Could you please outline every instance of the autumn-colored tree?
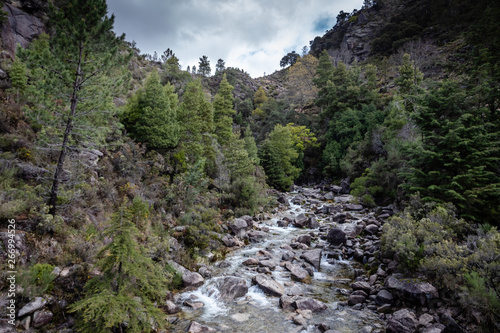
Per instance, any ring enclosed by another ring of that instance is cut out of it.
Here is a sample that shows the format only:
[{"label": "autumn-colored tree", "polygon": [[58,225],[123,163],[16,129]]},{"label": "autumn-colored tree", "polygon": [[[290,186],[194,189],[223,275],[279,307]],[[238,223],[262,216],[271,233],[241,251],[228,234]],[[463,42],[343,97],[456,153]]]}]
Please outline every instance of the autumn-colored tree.
[{"label": "autumn-colored tree", "polygon": [[317,87],[314,85],[313,80],[316,74],[316,69],[319,63],[318,59],[311,55],[307,55],[298,59],[296,63],[291,66],[288,71],[288,77],[289,85],[294,88],[298,104],[301,108],[315,99],[318,91]]}]

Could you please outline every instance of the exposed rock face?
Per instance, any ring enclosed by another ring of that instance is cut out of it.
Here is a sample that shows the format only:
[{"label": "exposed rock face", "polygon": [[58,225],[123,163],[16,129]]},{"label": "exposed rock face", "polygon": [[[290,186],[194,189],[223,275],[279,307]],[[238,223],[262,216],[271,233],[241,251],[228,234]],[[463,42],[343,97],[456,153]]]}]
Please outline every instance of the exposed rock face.
[{"label": "exposed rock face", "polygon": [[18,43],[24,48],[28,46],[30,42],[42,33],[46,31],[43,23],[37,18],[9,4],[4,4],[3,10],[8,13],[8,20],[2,27],[1,37],[3,42],[4,48],[13,56],[14,56]]}]

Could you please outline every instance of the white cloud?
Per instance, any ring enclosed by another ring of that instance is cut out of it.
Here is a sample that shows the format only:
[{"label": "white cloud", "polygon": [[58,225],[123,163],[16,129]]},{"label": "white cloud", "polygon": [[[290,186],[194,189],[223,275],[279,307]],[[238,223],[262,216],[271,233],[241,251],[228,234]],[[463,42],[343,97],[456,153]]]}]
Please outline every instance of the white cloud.
[{"label": "white cloud", "polygon": [[115,32],[126,34],[126,39],[130,41],[135,40],[142,53],[152,54],[156,51],[160,54],[168,48],[172,49],[184,67],[198,65],[199,57],[207,54],[213,69],[219,57],[226,62],[226,66],[237,67],[246,71],[253,77],[269,74],[279,68],[280,59],[287,53],[293,50],[298,52],[316,36],[323,35],[325,31],[314,31],[318,26],[331,28],[339,11],[351,12],[355,8],[360,9],[363,0],[311,0],[307,1],[293,0],[289,1],[281,0],[182,0],[108,0],[109,13],[115,13]]}]

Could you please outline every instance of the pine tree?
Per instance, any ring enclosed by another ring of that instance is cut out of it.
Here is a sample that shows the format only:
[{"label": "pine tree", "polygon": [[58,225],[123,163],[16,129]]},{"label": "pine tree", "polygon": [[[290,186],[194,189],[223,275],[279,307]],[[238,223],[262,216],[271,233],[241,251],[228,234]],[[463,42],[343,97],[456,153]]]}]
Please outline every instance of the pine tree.
[{"label": "pine tree", "polygon": [[210,61],[209,61],[207,56],[205,55],[203,55],[203,56],[199,58],[199,62],[198,73],[206,77],[209,76],[210,76],[211,72]]},{"label": "pine tree", "polygon": [[85,286],[85,298],[73,304],[69,309],[79,314],[79,332],[145,332],[164,327],[165,323],[164,314],[154,303],[164,301],[168,279],[164,271],[148,257],[145,250],[137,241],[138,230],[133,221],[139,221],[146,217],[142,213],[143,201],[136,196],[132,204],[123,203],[117,212],[113,215],[111,222],[104,235],[113,239],[101,249],[97,256],[98,260],[97,267],[101,270],[102,274],[89,280]]},{"label": "pine tree", "polygon": [[177,121],[177,95],[173,92],[174,88],[169,83],[164,87],[161,85],[159,76],[156,70],[147,79],[143,89],[138,91],[129,101],[126,112],[123,118],[123,122],[133,137],[139,141],[144,143],[151,149],[165,149],[174,148],[178,143],[180,132],[180,127]]},{"label": "pine tree", "polygon": [[[44,96],[53,96],[52,100],[59,100],[62,106],[58,110],[61,114],[58,118],[65,122],[65,129],[61,139],[62,143],[58,160],[54,174],[48,202],[50,214],[55,214],[60,180],[68,148],[71,143],[76,123],[82,119],[92,119],[91,113],[104,117],[98,111],[109,110],[112,101],[111,90],[120,86],[121,80],[108,80],[107,75],[129,60],[129,54],[119,53],[119,47],[123,42],[124,36],[117,38],[112,31],[115,16],[108,17],[106,1],[102,0],[71,0],[60,9],[56,9],[51,3],[50,9],[51,19],[54,29],[54,35],[45,46],[37,49],[41,44],[19,53],[29,68],[46,79],[33,83]],[[89,124],[85,128],[99,128],[94,124]]]},{"label": "pine tree", "polygon": [[190,163],[194,163],[198,161],[203,157],[207,158],[206,163],[210,164],[210,160],[215,160],[214,152],[212,146],[212,135],[214,128],[214,113],[212,105],[206,98],[203,91],[200,80],[196,80],[187,84],[183,98],[178,110],[178,121],[181,126],[181,133],[180,140],[182,148],[185,150],[185,154],[189,157]]},{"label": "pine tree", "polygon": [[233,121],[232,117],[236,112],[233,108],[233,100],[232,91],[234,88],[228,82],[225,74],[223,74],[222,80],[220,84],[218,93],[215,95],[213,103],[214,110],[214,114],[215,134],[219,143],[222,145],[227,144],[231,137],[232,131],[232,125]]},{"label": "pine tree", "polygon": [[410,151],[412,172],[406,176],[409,182],[407,188],[412,191],[419,191],[425,200],[433,200],[443,202],[452,202],[465,214],[472,218],[497,224],[500,207],[500,178],[498,172],[500,139],[498,133],[498,128],[485,117],[485,109],[471,103],[472,99],[456,82],[446,81],[432,89],[423,97],[416,112],[413,117],[422,134],[422,143]]},{"label": "pine tree", "polygon": [[24,92],[27,85],[27,70],[25,65],[17,58],[12,64],[10,69],[9,74],[11,81],[12,87],[16,92],[17,98],[17,102],[19,102],[20,93]]}]

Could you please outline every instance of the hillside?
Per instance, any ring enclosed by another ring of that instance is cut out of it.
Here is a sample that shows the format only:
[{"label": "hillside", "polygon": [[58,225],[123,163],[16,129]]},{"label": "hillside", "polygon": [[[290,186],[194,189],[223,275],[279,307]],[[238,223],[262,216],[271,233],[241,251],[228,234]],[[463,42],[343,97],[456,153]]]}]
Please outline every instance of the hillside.
[{"label": "hillside", "polygon": [[[203,311],[221,291],[247,295],[246,283],[253,280],[250,294],[230,305],[236,311],[218,329],[261,316],[274,325],[315,326],[322,332],[340,315],[353,325],[344,329],[378,332],[492,332],[500,330],[500,222],[500,6],[495,0],[467,1],[392,0],[366,1],[364,8],[352,13],[341,12],[334,27],[312,41],[310,51],[273,74],[253,79],[242,69],[218,65],[213,76],[202,70],[184,70],[170,48],[158,60],[140,52],[133,44],[112,32],[113,23],[104,0],[55,1],[50,9],[46,1],[5,1],[0,16],[1,32],[0,69],[0,264],[2,275],[0,304],[7,309],[0,323],[0,330],[38,332],[117,332],[184,331],[204,318]],[[256,310],[254,301],[264,301],[265,313]],[[314,290],[314,299],[305,296],[302,290]],[[15,303],[15,315],[7,306]],[[282,232],[287,242],[279,245]]]}]

